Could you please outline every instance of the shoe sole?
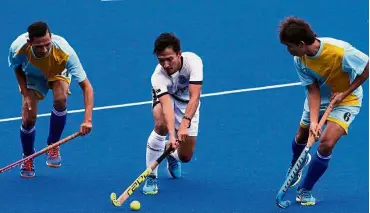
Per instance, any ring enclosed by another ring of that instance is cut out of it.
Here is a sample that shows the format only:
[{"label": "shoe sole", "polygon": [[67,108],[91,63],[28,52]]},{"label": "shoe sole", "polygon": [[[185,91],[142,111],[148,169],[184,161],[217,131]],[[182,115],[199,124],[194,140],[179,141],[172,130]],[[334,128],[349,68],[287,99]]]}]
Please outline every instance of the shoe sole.
[{"label": "shoe sole", "polygon": [[148,195],[154,195],[158,193],[158,187],[156,187],[156,189],[152,191],[146,191],[142,190],[143,194]]},{"label": "shoe sole", "polygon": [[301,202],[300,204],[303,206],[314,206],[315,204],[315,202]]},{"label": "shoe sole", "polygon": [[298,202],[302,205],[300,206],[313,206],[317,203],[315,202]]},{"label": "shoe sole", "polygon": [[58,165],[54,164],[50,164],[46,162],[46,165],[52,168],[57,168],[61,167],[61,164]]},{"label": "shoe sole", "polygon": [[302,200],[300,198],[296,197],[296,202],[300,203],[302,206],[311,206],[315,205],[315,201],[307,202],[302,202]]},{"label": "shoe sole", "polygon": [[143,191],[143,194],[148,195],[154,195],[158,193],[158,191],[146,192]]},{"label": "shoe sole", "polygon": [[19,175],[23,178],[27,178],[28,179],[36,177],[34,176],[36,175],[30,176]]}]

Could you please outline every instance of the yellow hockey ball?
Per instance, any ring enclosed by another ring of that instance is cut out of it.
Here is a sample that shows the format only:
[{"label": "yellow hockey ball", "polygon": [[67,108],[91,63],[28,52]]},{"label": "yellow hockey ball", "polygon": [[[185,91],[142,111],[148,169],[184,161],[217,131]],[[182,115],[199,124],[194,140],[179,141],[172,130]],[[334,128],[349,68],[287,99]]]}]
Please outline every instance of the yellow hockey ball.
[{"label": "yellow hockey ball", "polygon": [[141,210],[140,209],[141,205],[140,202],[135,200],[136,201],[132,201],[130,204],[130,208],[135,211]]}]

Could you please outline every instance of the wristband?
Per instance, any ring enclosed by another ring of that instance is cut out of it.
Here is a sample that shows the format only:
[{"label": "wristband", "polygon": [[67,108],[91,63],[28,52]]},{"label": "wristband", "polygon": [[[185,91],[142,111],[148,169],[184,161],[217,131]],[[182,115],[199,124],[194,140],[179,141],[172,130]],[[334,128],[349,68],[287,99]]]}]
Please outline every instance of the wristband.
[{"label": "wristband", "polygon": [[190,128],[191,124],[191,118],[187,117],[188,116],[183,116],[183,119],[185,119],[189,121],[189,125],[188,128]]}]

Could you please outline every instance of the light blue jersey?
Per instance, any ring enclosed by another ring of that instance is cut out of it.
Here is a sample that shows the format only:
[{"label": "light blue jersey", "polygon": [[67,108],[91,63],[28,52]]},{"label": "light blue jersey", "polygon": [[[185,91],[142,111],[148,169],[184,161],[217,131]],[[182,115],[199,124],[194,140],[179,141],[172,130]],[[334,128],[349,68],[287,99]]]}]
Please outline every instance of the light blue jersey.
[{"label": "light blue jersey", "polygon": [[[321,101],[320,112],[320,117],[322,116],[330,101],[331,96],[337,92],[345,92],[357,76],[362,74],[368,62],[368,56],[355,48],[348,43],[343,41],[331,38],[318,38],[320,41],[320,47],[318,53],[314,56],[310,56],[294,57],[294,61],[298,75],[302,84],[305,88],[309,85],[317,82],[320,88]],[[339,104],[331,112],[327,120],[337,123],[347,132],[349,127],[359,112],[362,104],[363,92],[362,86],[359,86]],[[308,103],[308,99],[306,97],[303,113],[301,119],[301,127],[307,127],[310,125],[310,116]],[[306,88],[306,96],[308,92]]]},{"label": "light blue jersey", "polygon": [[17,38],[11,45],[9,53],[8,61],[11,68],[21,67],[27,76],[39,77],[43,77],[48,80],[52,80],[55,76],[60,75],[64,72],[66,72],[66,76],[70,75],[74,77],[77,82],[81,82],[86,79],[86,74],[81,64],[77,55],[73,49],[68,43],[65,39],[58,35],[52,34],[52,47],[49,55],[41,59],[36,57],[33,52],[31,46],[27,42],[28,37],[28,33],[24,33]]},{"label": "light blue jersey", "polygon": [[[319,83],[321,94],[321,105],[329,105],[331,95],[336,92],[345,92],[356,77],[356,76],[361,75],[368,61],[368,56],[355,48],[348,43],[343,41],[331,38],[317,38],[321,41],[319,50],[316,55],[311,57],[306,55],[301,57],[294,57],[294,61],[298,75],[303,87],[309,85],[315,82]],[[361,106],[362,103],[363,91],[361,86],[348,96],[338,105],[353,106]],[[305,110],[309,111],[307,98],[305,104]]]},{"label": "light blue jersey", "polygon": [[50,87],[49,83],[57,80],[61,80],[65,81],[69,84],[72,78],[72,77],[79,83],[85,80],[87,76],[76,53],[73,49],[63,37],[53,34],[51,35],[52,43],[52,47],[48,55],[42,58],[37,58],[34,53],[31,46],[27,43],[28,33],[24,33],[17,38],[11,45],[8,57],[9,67],[14,68],[20,68],[24,71],[26,78],[27,88],[35,90],[40,99],[43,99],[47,94]]}]

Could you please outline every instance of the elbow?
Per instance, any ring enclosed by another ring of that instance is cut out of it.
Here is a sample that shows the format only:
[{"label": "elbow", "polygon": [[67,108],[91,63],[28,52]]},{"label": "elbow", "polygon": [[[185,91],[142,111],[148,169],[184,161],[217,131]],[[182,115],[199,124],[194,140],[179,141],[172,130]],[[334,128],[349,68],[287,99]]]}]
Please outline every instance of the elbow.
[{"label": "elbow", "polygon": [[94,90],[91,84],[89,85],[89,89],[88,89],[90,93],[91,94],[93,95],[94,91]]},{"label": "elbow", "polygon": [[369,61],[364,68],[362,73],[361,76],[367,78],[369,75]]},{"label": "elbow", "polygon": [[369,64],[368,62],[364,70],[364,78],[367,79],[368,79],[369,75]]},{"label": "elbow", "polygon": [[189,102],[198,103],[199,103],[200,99],[200,95],[195,95],[197,96],[191,96]]},{"label": "elbow", "polygon": [[188,104],[194,106],[194,107],[198,107],[198,106],[200,102],[200,98],[198,97],[196,98],[190,99]]},{"label": "elbow", "polygon": [[94,90],[90,82],[87,79],[83,81],[80,84],[80,86],[82,90],[85,94],[93,94]]},{"label": "elbow", "polygon": [[92,96],[94,92],[93,88],[90,84],[89,86],[82,87],[83,93],[88,96]]}]

